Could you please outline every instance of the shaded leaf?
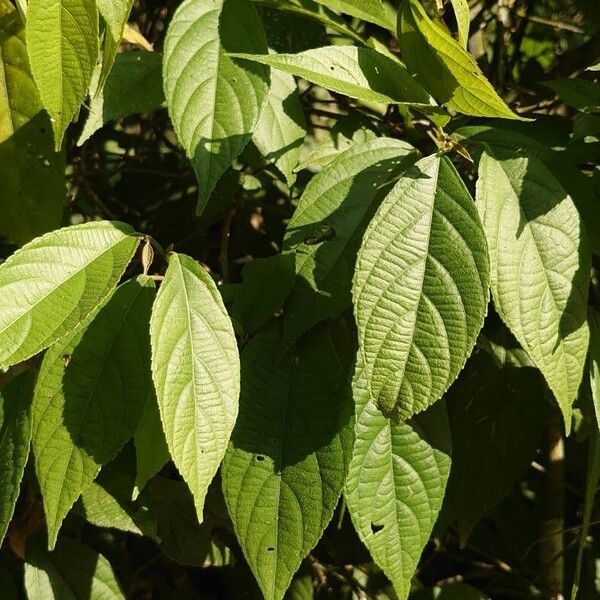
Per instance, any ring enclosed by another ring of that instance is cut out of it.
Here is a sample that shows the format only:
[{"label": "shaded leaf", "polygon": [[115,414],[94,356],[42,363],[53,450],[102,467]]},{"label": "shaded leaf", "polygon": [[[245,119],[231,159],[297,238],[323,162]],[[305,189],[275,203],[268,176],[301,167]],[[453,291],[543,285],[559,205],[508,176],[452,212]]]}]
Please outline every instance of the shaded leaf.
[{"label": "shaded leaf", "polygon": [[600,109],[600,83],[595,82],[580,78],[574,79],[561,79],[544,81],[543,85],[553,89],[559,98],[567,104],[577,109],[585,111],[589,110]]},{"label": "shaded leaf", "polygon": [[424,547],[428,541],[442,503],[450,470],[451,441],[445,405],[441,402],[424,413],[404,423],[396,423],[382,414],[369,396],[366,373],[359,357],[353,382],[353,391],[356,408],[355,443],[345,488],[346,500],[355,528],[376,562],[392,582],[399,599],[406,600],[411,588],[411,580]]},{"label": "shaded leaf", "polygon": [[33,407],[33,448],[36,472],[43,497],[50,549],[54,546],[62,521],[79,496],[97,476],[102,466],[114,458],[133,433],[152,388],[150,372],[148,324],[154,293],[154,285],[151,279],[142,276],[118,287],[93,320],[50,348],[44,357],[35,391]]},{"label": "shaded leaf", "polygon": [[222,469],[224,495],[242,550],[267,600],[281,600],[301,561],[316,544],[331,519],[341,491],[351,450],[352,426],[348,379],[349,360],[339,352],[346,352],[349,346],[346,340],[338,341],[329,329],[319,328],[304,339],[294,356],[288,355],[277,364],[281,325],[275,321],[251,340],[242,353],[242,390],[239,416]]},{"label": "shaded leaf", "polygon": [[471,352],[483,323],[489,296],[489,262],[484,232],[471,196],[452,164],[446,157],[430,156],[419,161],[404,174],[382,203],[367,229],[358,256],[353,285],[354,310],[358,328],[360,355],[364,365],[371,398],[385,411],[394,410],[402,420],[424,410],[441,397],[455,379]]}]

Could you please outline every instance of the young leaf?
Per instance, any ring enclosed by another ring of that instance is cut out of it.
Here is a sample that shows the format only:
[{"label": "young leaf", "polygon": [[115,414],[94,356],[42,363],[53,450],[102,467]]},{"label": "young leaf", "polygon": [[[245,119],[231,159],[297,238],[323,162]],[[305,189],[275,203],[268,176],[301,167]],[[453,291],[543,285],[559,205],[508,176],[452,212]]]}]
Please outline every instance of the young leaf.
[{"label": "young leaf", "polygon": [[468,115],[517,119],[522,118],[511,111],[484,76],[472,56],[440,26],[431,21],[418,0],[403,0],[398,17],[399,40],[402,57],[408,68],[416,78],[437,100],[451,109]]},{"label": "young leaf", "polygon": [[173,254],[153,308],[151,321],[152,371],[164,431],[168,447],[174,462],[193,494],[198,518],[202,521],[204,500],[209,486],[223,458],[237,416],[240,379],[238,349],[233,329],[216,286],[208,273],[194,260],[184,255]]},{"label": "young leaf", "polygon": [[267,47],[264,29],[250,0],[185,0],[178,8],[171,22],[164,44],[164,85],[168,108],[177,135],[193,164],[199,183],[199,196],[198,213],[202,212],[218,180],[250,140],[268,92],[269,70],[265,67],[234,61],[227,52],[246,52],[267,53]]},{"label": "young leaf", "polygon": [[271,75],[271,86],[267,100],[253,134],[253,140],[258,149],[266,159],[273,162],[286,179],[287,183],[291,186],[295,180],[294,169],[298,164],[303,143],[306,132],[306,122],[296,83],[293,77],[283,72],[274,70]]},{"label": "young leaf", "polygon": [[119,286],[91,322],[50,348],[44,357],[35,391],[33,407],[33,448],[36,472],[43,497],[50,549],[54,546],[62,521],[79,496],[95,478],[103,465],[112,460],[133,433],[152,388],[148,326],[154,293],[154,281],[144,276]]},{"label": "young leaf", "polygon": [[370,48],[351,46],[329,46],[321,48],[312,49],[296,54],[275,54],[271,55],[231,54],[231,56],[267,65],[302,78],[328,89],[365,102],[394,103],[423,107],[436,108],[435,102],[429,95],[412,77],[400,63]]},{"label": "young leaf", "polygon": [[236,535],[266,600],[281,600],[302,560],[318,541],[331,518],[342,488],[351,449],[351,401],[348,382],[349,361],[338,353],[347,343],[336,345],[330,329],[322,328],[311,333],[299,345],[296,356],[287,356],[279,362],[280,323],[274,322],[251,340],[242,353],[242,391],[239,416],[223,466],[223,490]]},{"label": "young leaf", "polygon": [[24,244],[35,237],[60,226],[66,192],[64,154],[55,152],[49,119],[43,110],[36,86],[31,76],[25,40],[25,30],[17,12],[8,0],[0,0],[0,182],[0,233],[19,244]]},{"label": "young leaf", "polygon": [[371,398],[386,412],[394,409],[402,420],[424,410],[441,397],[456,377],[470,354],[483,323],[489,296],[489,262],[484,232],[471,196],[448,157],[431,156],[420,160],[407,171],[382,203],[366,231],[358,256],[353,285],[354,309],[358,327],[359,349]]},{"label": "young leaf", "polygon": [[11,520],[20,490],[20,485],[29,454],[29,450],[32,430],[30,412],[33,391],[34,377],[32,372],[27,372],[20,375],[8,383],[2,390],[0,394],[0,463],[2,467],[0,471],[0,545],[1,545]]},{"label": "young leaf", "polygon": [[43,537],[38,535],[28,538],[24,580],[27,597],[31,599],[56,598],[62,600],[78,600],[83,598],[109,600],[125,600],[117,579],[109,562],[101,555],[71,538],[61,537],[54,552],[46,552]]},{"label": "young leaf", "polygon": [[453,443],[453,466],[447,490],[444,512],[447,520],[455,522],[461,542],[465,543],[476,523],[509,492],[514,483],[524,474],[541,444],[543,429],[549,413],[539,372],[529,367],[497,367],[492,356],[481,351],[470,360],[465,370],[450,389],[446,397]]},{"label": "young leaf", "polygon": [[110,73],[116,58],[120,42],[123,36],[124,29],[133,4],[133,0],[96,0],[97,7],[106,24],[106,30],[102,58],[101,69],[97,83],[90,88],[94,91],[94,95],[100,93],[104,86]]},{"label": "young leaf", "polygon": [[80,324],[109,294],[120,278],[138,246],[139,238],[129,226],[118,222],[99,221],[61,229],[37,238],[9,257],[0,267],[0,366],[4,368],[22,361],[45,349]]},{"label": "young leaf", "polygon": [[58,0],[52,3],[45,0],[29,0],[26,26],[27,46],[33,77],[37,85],[43,106],[50,115],[54,133],[56,150],[60,149],[65,131],[73,118],[78,112],[87,92],[94,66],[98,56],[98,13],[95,0]]},{"label": "young leaf", "polygon": [[366,373],[359,356],[353,383],[353,391],[356,407],[355,443],[345,486],[345,495],[349,511],[358,534],[376,562],[392,582],[399,600],[406,600],[411,587],[410,582],[432,530],[441,506],[450,470],[451,442],[445,403],[439,403],[426,412],[404,423],[396,423],[382,414],[370,397],[367,384]]},{"label": "young leaf", "polygon": [[[164,93],[162,87],[162,54],[155,52],[138,51],[122,53],[117,56],[114,65],[103,87],[91,100],[87,119],[77,144],[81,145],[108,121],[127,116],[131,114],[147,112],[156,108],[164,102]],[[99,77],[99,69],[96,67],[92,80],[92,88]]]},{"label": "young leaf", "polygon": [[548,169],[535,157],[520,156],[514,152],[487,147],[480,158],[477,188],[477,204],[486,233],[490,251],[492,292],[496,310],[544,376],[562,411],[568,433],[571,426],[571,406],[576,397],[583,371],[589,335],[586,319],[587,292],[590,268],[590,256],[577,209],[569,196]]},{"label": "young leaf", "polygon": [[381,0],[317,0],[317,2],[334,10],[356,17],[365,21],[373,23],[394,32],[394,20]]},{"label": "young leaf", "polygon": [[134,434],[134,441],[136,457],[136,475],[133,497],[134,501],[148,481],[161,470],[164,465],[171,459],[162,427],[157,401],[154,394],[147,402]]},{"label": "young leaf", "polygon": [[338,157],[310,181],[287,228],[284,243],[284,250],[294,250],[296,254],[296,285],[286,304],[283,329],[283,348],[287,347],[302,334],[320,321],[337,316],[351,304],[351,280],[357,253],[363,233],[374,212],[389,188],[390,184],[416,157],[414,148],[405,142],[388,138],[378,138],[364,144],[356,145]]}]

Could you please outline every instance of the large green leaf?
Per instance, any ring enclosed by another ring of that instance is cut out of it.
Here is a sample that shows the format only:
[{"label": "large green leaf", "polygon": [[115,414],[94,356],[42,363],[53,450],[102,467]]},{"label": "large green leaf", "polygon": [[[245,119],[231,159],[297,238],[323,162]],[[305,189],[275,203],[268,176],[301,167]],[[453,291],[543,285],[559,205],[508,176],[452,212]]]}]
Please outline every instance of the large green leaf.
[{"label": "large green leaf", "polygon": [[447,520],[454,523],[462,543],[465,543],[474,525],[509,492],[512,486],[526,471],[541,443],[543,431],[549,412],[539,371],[530,367],[498,367],[491,355],[481,352],[470,360],[464,371],[449,391],[446,397],[453,443],[453,466],[447,490],[444,512]]},{"label": "large green leaf", "polygon": [[394,20],[390,13],[381,0],[317,0],[317,2],[334,10],[342,12],[358,18],[378,25],[389,30],[393,31],[395,26]]},{"label": "large green leaf", "polygon": [[266,600],[281,600],[301,561],[316,544],[332,516],[342,488],[351,449],[351,403],[348,374],[349,362],[339,351],[348,351],[348,341],[337,342],[329,329],[323,327],[309,334],[299,346],[294,356],[288,355],[279,361],[280,324],[274,321],[246,346],[242,355],[242,391],[239,416],[223,466],[223,490],[236,535]]},{"label": "large green leaf", "polygon": [[9,257],[0,267],[0,366],[7,367],[30,357],[51,345],[82,322],[109,294],[120,278],[138,246],[139,238],[129,226],[116,222],[99,221],[61,229],[37,238]]},{"label": "large green leaf", "polygon": [[65,537],[59,539],[55,552],[47,552],[43,538],[39,535],[28,538],[24,581],[28,599],[88,600],[124,600],[125,598],[109,562],[101,555],[73,539]]},{"label": "large green leaf", "polygon": [[95,0],[99,11],[106,24],[106,28],[104,44],[102,54],[102,59],[98,81],[92,87],[95,96],[101,92],[116,59],[120,41],[133,4],[133,0]]},{"label": "large green leaf", "polygon": [[152,370],[163,427],[170,452],[174,462],[193,494],[198,517],[202,521],[204,500],[209,486],[223,458],[237,416],[240,381],[238,350],[233,328],[215,284],[208,273],[194,260],[185,255],[173,254],[153,308],[151,323],[152,357]]},{"label": "large green leaf", "polygon": [[283,345],[287,346],[316,323],[338,315],[351,304],[351,284],[357,252],[365,229],[374,212],[395,179],[416,157],[414,148],[405,142],[389,138],[379,138],[360,145],[356,145],[338,157],[310,181],[287,228],[283,249],[296,251],[296,285],[285,306]]},{"label": "large green leaf", "polygon": [[263,109],[253,134],[253,140],[256,146],[266,159],[273,162],[284,176],[289,185],[293,184],[295,180],[294,170],[298,164],[303,143],[306,132],[306,122],[296,83],[292,76],[281,71],[274,70],[271,75],[271,85],[268,96],[267,102]]},{"label": "large green leaf", "polygon": [[372,398],[379,407],[387,411],[394,409],[402,420],[424,410],[441,397],[455,379],[471,352],[483,323],[489,296],[489,261],[483,229],[473,200],[452,164],[447,157],[431,156],[420,160],[407,171],[382,203],[366,231],[358,257],[354,278],[353,295],[359,338],[359,348]]},{"label": "large green leaf", "polygon": [[30,412],[33,390],[34,378],[33,373],[29,372],[20,375],[5,386],[0,393],[0,463],[2,467],[0,471],[0,545],[1,545],[14,511],[15,505],[19,495],[20,485],[29,454],[29,450],[32,431]]},{"label": "large green leaf", "polygon": [[590,268],[590,258],[579,215],[572,200],[552,174],[538,158],[487,147],[480,158],[477,188],[477,204],[485,229],[490,250],[492,294],[497,311],[544,376],[555,396],[563,413],[567,432],[571,425],[571,408],[581,382],[589,335],[586,319],[587,292]]},{"label": "large green leaf", "polygon": [[406,600],[410,590],[410,583],[424,547],[428,541],[442,503],[450,469],[451,442],[446,409],[442,401],[426,412],[404,423],[396,423],[382,414],[370,398],[365,371],[359,357],[353,383],[353,391],[356,407],[355,442],[345,488],[346,500],[355,528],[376,562],[392,582],[400,600]]},{"label": "large green leaf", "polygon": [[394,103],[411,105],[435,109],[435,102],[429,95],[413,78],[400,63],[370,48],[351,46],[329,46],[308,50],[295,54],[275,54],[271,55],[235,54],[231,55],[249,61],[258,62],[300,77],[328,89],[365,102]]},{"label": "large green leaf", "polygon": [[416,78],[437,100],[451,109],[469,115],[515,119],[522,118],[511,111],[484,76],[472,56],[440,25],[431,21],[418,0],[404,0],[398,16],[399,41],[402,57],[408,68]]},{"label": "large green leaf", "polygon": [[49,120],[46,114],[40,112],[42,108],[37,88],[31,76],[25,40],[25,30],[17,12],[8,0],[0,0],[0,182],[0,234],[22,245],[40,234],[59,227],[66,193],[64,171],[65,167],[63,154],[54,152],[53,138]]},{"label": "large green leaf", "polygon": [[[164,102],[164,93],[162,87],[162,57],[160,53],[144,51],[119,53],[103,88],[90,101],[89,112],[86,122],[77,144],[82,144],[108,121],[137,113],[142,113],[155,109]],[[93,84],[97,81],[100,72],[98,67],[94,70]]]},{"label": "large green leaf", "polygon": [[37,85],[43,105],[50,115],[54,133],[56,150],[60,149],[65,131],[72,119],[76,116],[88,90],[92,72],[98,57],[98,13],[95,0],[58,0],[52,3],[45,0],[29,0],[27,14],[27,46],[33,77]]},{"label": "large green leaf", "polygon": [[151,279],[143,276],[119,286],[94,319],[51,347],[44,357],[35,391],[33,407],[33,448],[36,472],[43,498],[50,548],[54,546],[62,521],[79,496],[95,478],[103,465],[112,460],[132,435],[152,389],[148,326],[154,294],[154,285]]},{"label": "large green leaf", "polygon": [[580,78],[574,79],[561,79],[546,81],[542,85],[552,88],[560,99],[571,106],[580,110],[589,111],[600,109],[600,83],[590,81]]},{"label": "large green leaf", "polygon": [[179,140],[192,161],[199,183],[199,198],[198,213],[202,211],[218,180],[250,140],[268,92],[269,71],[264,67],[234,61],[227,52],[267,52],[266,37],[257,13],[249,0],[186,0],[178,8],[171,22],[164,44],[164,85],[168,108]]}]

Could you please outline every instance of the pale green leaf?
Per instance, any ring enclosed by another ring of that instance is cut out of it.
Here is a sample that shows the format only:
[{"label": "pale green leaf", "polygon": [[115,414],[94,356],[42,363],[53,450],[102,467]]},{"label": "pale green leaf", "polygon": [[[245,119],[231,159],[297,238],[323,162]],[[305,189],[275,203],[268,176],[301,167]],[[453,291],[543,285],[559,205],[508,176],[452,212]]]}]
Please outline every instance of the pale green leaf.
[{"label": "pale green leaf", "polygon": [[486,314],[489,292],[489,261],[483,229],[472,198],[449,159],[445,157],[431,156],[420,160],[407,171],[382,203],[366,231],[357,260],[353,289],[354,310],[358,328],[360,356],[364,364],[371,397],[380,408],[390,412],[393,408],[402,421],[423,410],[441,397],[455,379],[472,350]]},{"label": "pale green leaf", "polygon": [[281,600],[302,560],[316,544],[330,520],[339,498],[351,449],[351,404],[348,373],[349,359],[339,354],[351,345],[344,339],[337,343],[330,329],[321,328],[306,336],[292,356],[279,357],[278,349],[280,338],[280,324],[275,321],[250,341],[242,355],[242,391],[239,416],[222,469],[224,494],[237,537],[247,560],[267,600]]},{"label": "pale green leaf", "polygon": [[126,600],[110,564],[105,557],[71,538],[61,537],[54,552],[48,552],[45,548],[45,541],[40,535],[28,537],[24,580],[27,597],[31,600],[80,600],[84,599],[95,600]]},{"label": "pale green leaf", "polygon": [[99,221],[61,229],[37,238],[9,257],[0,267],[0,366],[6,367],[26,359],[51,345],[78,325],[107,297],[120,278],[138,246],[139,238],[129,226],[118,222]]},{"label": "pale green leaf", "polygon": [[164,44],[164,85],[168,108],[178,138],[192,162],[199,182],[199,198],[198,213],[202,212],[218,180],[250,140],[268,92],[269,70],[263,67],[233,60],[227,52],[248,52],[267,53],[265,33],[255,9],[249,0],[185,0],[178,8],[170,24]]},{"label": "pale green leaf", "polygon": [[283,343],[285,348],[311,327],[325,319],[335,317],[351,305],[351,284],[356,256],[366,226],[393,182],[416,158],[415,149],[405,142],[389,138],[378,138],[364,144],[356,145],[338,157],[310,181],[287,228],[284,243],[284,250],[294,250],[296,254],[296,285],[285,306]]},{"label": "pale green leaf", "polygon": [[32,430],[30,410],[33,393],[34,378],[33,373],[29,372],[21,375],[10,381],[2,390],[0,394],[0,463],[2,467],[0,471],[0,545],[1,545],[11,520],[20,491],[20,485],[29,454],[29,450]]},{"label": "pale green leaf", "polygon": [[98,10],[105,22],[107,27],[102,54],[101,70],[97,84],[91,86],[95,96],[101,92],[116,59],[119,46],[134,0],[96,0]]},{"label": "pale green leaf", "polygon": [[[78,145],[82,144],[108,121],[137,113],[149,112],[164,103],[164,93],[162,87],[162,75],[161,71],[162,57],[160,53],[143,51],[119,53],[103,88],[90,101],[89,112],[85,125],[78,141]],[[99,66],[94,70],[93,86],[99,75]]]},{"label": "pale green leaf", "polygon": [[253,140],[258,149],[266,159],[274,163],[286,179],[288,185],[292,185],[295,180],[294,170],[298,164],[301,150],[306,132],[306,122],[296,83],[292,76],[281,71],[274,70],[271,74],[271,85],[267,100],[253,134]]},{"label": "pale green leaf", "polygon": [[147,402],[134,434],[134,441],[136,457],[136,473],[135,486],[133,492],[133,499],[135,500],[148,481],[161,470],[170,459],[170,456],[162,426],[156,397],[153,395]]},{"label": "pale green leaf", "polygon": [[99,473],[101,466],[112,460],[132,435],[152,389],[148,326],[154,294],[154,282],[145,276],[119,286],[90,323],[81,327],[49,349],[44,358],[36,386],[32,412],[33,424],[32,442],[36,471],[43,498],[50,549],[54,546],[62,521],[77,499]]},{"label": "pale green leaf", "polygon": [[580,78],[572,79],[561,79],[545,81],[542,84],[553,89],[559,98],[568,105],[583,111],[600,109],[600,83]]},{"label": "pale green leaf", "polygon": [[480,158],[477,188],[477,204],[485,229],[490,251],[492,293],[496,310],[544,376],[562,411],[568,433],[571,426],[571,411],[582,377],[589,335],[586,319],[587,294],[590,266],[589,251],[578,212],[572,200],[552,174],[538,158],[519,155],[514,152],[487,147]]},{"label": "pale green leaf", "polygon": [[359,356],[353,383],[353,391],[356,407],[355,442],[345,488],[346,502],[356,530],[377,564],[381,567],[393,584],[399,600],[406,600],[410,590],[410,583],[424,547],[428,541],[442,503],[450,469],[451,442],[445,405],[442,401],[426,412],[404,423],[397,423],[382,414],[370,397],[367,384],[366,373]]},{"label": "pale green leaf", "polygon": [[54,132],[56,150],[60,149],[65,131],[72,119],[76,116],[87,93],[93,69],[98,57],[98,15],[95,0],[59,0],[52,2],[45,0],[29,0],[26,29],[27,35],[27,46],[33,77],[37,85],[43,106],[49,112]]},{"label": "pale green leaf", "polygon": [[17,12],[8,0],[0,0],[0,182],[0,234],[22,245],[35,237],[60,226],[66,192],[64,154],[55,152],[49,119],[42,109],[37,88],[31,76],[25,41],[25,31]]},{"label": "pale green leaf", "polygon": [[458,32],[458,42],[463,48],[467,48],[469,33],[470,20],[471,20],[468,0],[450,0],[457,24]]},{"label": "pale green leaf", "polygon": [[453,442],[453,468],[448,484],[444,511],[446,520],[453,523],[462,543],[466,542],[475,524],[510,491],[513,485],[526,471],[541,444],[545,422],[550,415],[539,371],[530,367],[496,366],[493,357],[483,351],[470,360],[465,369],[446,396]]},{"label": "pale green leaf", "polygon": [[42,108],[38,92],[30,71],[25,38],[25,30],[17,11],[8,0],[0,0],[0,142],[4,142],[8,138],[23,125],[33,118]]},{"label": "pale green leaf", "polygon": [[381,0],[316,0],[321,4],[335,10],[375,24],[394,32],[395,23],[393,18],[384,4]]},{"label": "pale green leaf", "polygon": [[430,20],[418,0],[404,0],[399,15],[399,40],[402,57],[410,72],[414,73],[416,78],[437,100],[451,109],[468,115],[517,119],[522,118],[511,111],[484,76],[472,56],[440,26]]},{"label": "pale green leaf", "polygon": [[223,457],[237,416],[240,381],[238,349],[232,325],[215,284],[208,273],[194,260],[185,255],[173,254],[153,308],[151,323],[152,357],[152,370],[164,432],[169,450],[175,464],[192,492],[199,520],[202,520],[204,501],[210,483],[215,475]]},{"label": "pale green leaf", "polygon": [[293,54],[254,55],[250,54],[232,54],[232,56],[264,64],[302,78],[328,89],[365,102],[395,103],[436,109],[435,102],[429,95],[413,78],[400,63],[370,48],[351,46],[327,46]]}]

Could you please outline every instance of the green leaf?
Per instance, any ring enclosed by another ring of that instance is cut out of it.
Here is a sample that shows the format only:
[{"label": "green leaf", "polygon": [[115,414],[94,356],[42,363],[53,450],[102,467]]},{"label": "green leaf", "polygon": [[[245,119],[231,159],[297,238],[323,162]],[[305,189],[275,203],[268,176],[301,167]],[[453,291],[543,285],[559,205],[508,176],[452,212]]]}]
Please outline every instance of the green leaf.
[{"label": "green leaf", "polygon": [[135,500],[148,481],[161,470],[170,459],[170,456],[160,418],[160,414],[156,398],[154,394],[147,402],[134,434],[134,441],[136,457],[136,475],[133,499]]},{"label": "green leaf", "polygon": [[223,457],[237,416],[240,380],[238,351],[234,331],[216,286],[210,276],[197,262],[185,255],[173,254],[153,308],[151,323],[152,357],[152,370],[164,432],[169,450],[174,462],[193,494],[199,520],[202,520],[204,500],[210,483],[215,475]]},{"label": "green leaf", "polygon": [[513,485],[526,471],[541,443],[544,426],[549,413],[539,372],[531,367],[497,367],[492,356],[481,351],[470,360],[466,368],[449,391],[446,397],[453,443],[453,466],[447,489],[444,511],[447,520],[455,522],[462,545],[466,542],[475,524],[508,493]]},{"label": "green leaf", "polygon": [[382,414],[370,397],[365,370],[359,355],[353,383],[353,391],[356,408],[355,441],[345,488],[346,502],[356,530],[373,558],[392,582],[400,600],[406,600],[410,590],[410,583],[424,547],[428,541],[442,503],[450,469],[451,442],[446,409],[442,401],[426,412],[404,423],[397,423]]},{"label": "green leaf", "polygon": [[243,333],[252,334],[259,330],[282,306],[294,283],[295,275],[295,255],[291,253],[284,253],[262,259],[256,259],[246,265],[242,270],[243,284],[233,284],[238,286],[235,298],[230,310],[231,319],[241,327]]},{"label": "green leaf", "polygon": [[303,143],[306,132],[306,122],[296,83],[292,76],[280,71],[273,71],[271,75],[271,85],[266,104],[263,108],[252,138],[257,148],[266,159],[274,163],[286,179],[287,183],[291,186],[295,180],[294,170],[298,164]]},{"label": "green leaf", "polygon": [[133,4],[133,0],[96,0],[97,7],[99,12],[106,24],[106,31],[102,57],[101,70],[97,84],[91,88],[95,91],[95,96],[102,90],[115,61],[121,39]]},{"label": "green leaf", "polygon": [[388,190],[391,182],[416,159],[415,149],[405,142],[388,138],[378,138],[361,145],[356,145],[338,157],[310,181],[287,228],[284,243],[284,250],[294,250],[296,254],[296,285],[285,306],[283,345],[284,349],[306,331],[324,319],[336,317],[351,304],[351,284],[356,256],[365,229],[374,212]]},{"label": "green leaf", "polygon": [[321,4],[329,8],[358,18],[362,20],[370,22],[389,30],[394,31],[394,20],[381,0],[316,0]]},{"label": "green leaf", "polygon": [[31,76],[27,52],[24,27],[17,11],[8,0],[0,0],[0,142],[3,142],[22,126],[34,117],[42,108],[36,86]]},{"label": "green leaf", "polygon": [[44,357],[35,391],[33,407],[33,447],[36,471],[44,503],[50,548],[54,546],[62,521],[79,496],[97,476],[102,466],[112,460],[132,435],[152,389],[150,371],[148,326],[154,293],[153,280],[143,276],[119,286],[91,322],[51,347]]},{"label": "green leaf", "polygon": [[595,82],[579,78],[574,79],[561,79],[545,81],[541,84],[554,90],[558,97],[567,104],[579,110],[587,111],[590,110],[595,110],[600,108],[600,83]]},{"label": "green leaf", "polygon": [[349,360],[339,352],[350,347],[348,341],[336,341],[331,330],[322,327],[308,335],[297,348],[297,353],[280,358],[278,351],[280,340],[280,325],[276,320],[251,340],[242,353],[242,391],[239,416],[222,469],[224,495],[238,540],[266,600],[281,600],[302,560],[315,545],[331,519],[341,491],[351,450],[352,409],[348,381]]},{"label": "green leaf", "polygon": [[30,412],[31,402],[33,394],[34,377],[32,371],[22,374],[9,382],[2,390],[0,394],[0,462],[3,466],[0,470],[0,545],[1,545],[11,520],[20,491],[20,485],[29,454],[29,450],[32,431]]},{"label": "green leaf", "polygon": [[[164,93],[162,87],[162,57],[161,53],[142,51],[121,53],[117,56],[113,67],[103,88],[91,100],[87,119],[77,144],[82,145],[94,133],[109,121],[137,113],[149,112],[164,103]],[[99,77],[99,67],[94,70],[92,88]]]},{"label": "green leaf", "polygon": [[0,267],[0,334],[2,341],[0,348],[0,365],[4,368],[22,361],[45,349],[80,324],[109,294],[120,278],[138,246],[139,238],[129,226],[118,222],[99,221],[61,229],[37,238],[9,257]]},{"label": "green leaf", "polygon": [[511,111],[484,76],[472,56],[439,25],[430,20],[418,0],[404,0],[398,17],[399,40],[401,53],[409,71],[413,73],[417,79],[437,100],[451,109],[468,115],[514,119],[523,119]]},{"label": "green leaf", "polygon": [[400,63],[370,48],[351,46],[328,46],[321,48],[312,49],[296,54],[278,54],[268,55],[235,53],[230,56],[264,64],[300,77],[325,88],[365,102],[394,103],[436,109],[435,103],[426,91],[417,83]]},{"label": "green leaf", "polygon": [[61,537],[54,552],[46,552],[44,539],[39,535],[28,538],[25,568],[25,590],[29,599],[45,599],[78,600],[86,598],[93,600],[125,600],[117,579],[108,561],[101,555],[71,538]]},{"label": "green leaf", "polygon": [[371,397],[382,410],[395,411],[402,421],[423,410],[440,398],[457,376],[471,352],[483,323],[489,296],[489,262],[484,232],[471,196],[448,157],[431,156],[420,160],[407,171],[382,203],[367,229],[358,256],[353,285],[354,310],[358,328],[360,356],[364,364]]},{"label": "green leaf", "polygon": [[37,88],[31,76],[25,40],[25,30],[17,12],[8,0],[0,0],[0,182],[0,233],[19,244],[23,244],[35,237],[60,226],[66,192],[64,154],[55,152],[49,119],[45,113],[41,113],[42,107]]},{"label": "green leaf", "polygon": [[267,52],[266,37],[256,10],[249,0],[186,0],[178,8],[170,24],[164,44],[164,85],[168,108],[177,135],[193,164],[199,183],[199,196],[198,213],[202,212],[218,180],[250,140],[268,92],[269,70],[263,67],[234,61],[227,52]]},{"label": "green leaf", "polygon": [[457,24],[458,32],[458,42],[460,46],[466,49],[468,44],[470,20],[471,20],[468,0],[450,0]]},{"label": "green leaf", "polygon": [[46,0],[30,0],[28,5],[26,31],[27,35],[27,46],[33,77],[37,85],[43,106],[49,112],[54,132],[56,150],[60,149],[65,131],[72,119],[76,116],[87,93],[93,69],[98,57],[98,15],[95,0],[59,0],[50,3]]},{"label": "green leaf", "polygon": [[477,204],[485,229],[490,251],[492,293],[496,310],[544,376],[562,411],[567,433],[571,426],[571,406],[577,395],[587,351],[589,334],[586,319],[587,292],[590,268],[590,256],[577,209],[569,196],[548,169],[535,157],[520,156],[514,152],[486,147],[480,160],[477,187]]}]

